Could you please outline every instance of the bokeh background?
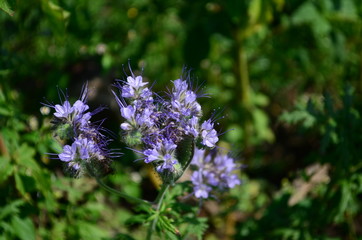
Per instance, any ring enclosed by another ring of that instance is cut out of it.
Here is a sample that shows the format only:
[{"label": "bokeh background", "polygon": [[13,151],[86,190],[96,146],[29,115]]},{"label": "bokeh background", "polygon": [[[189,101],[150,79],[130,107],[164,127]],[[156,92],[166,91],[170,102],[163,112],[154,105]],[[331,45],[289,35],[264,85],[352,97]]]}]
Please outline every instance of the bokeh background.
[{"label": "bokeh background", "polygon": [[211,97],[200,99],[205,115],[215,114],[219,119],[218,129],[222,146],[230,149],[239,163],[244,165],[239,174],[243,181],[242,185],[212,201],[204,202],[199,214],[207,219],[207,230],[202,239],[362,239],[362,122],[361,118],[362,66],[362,2],[358,0],[197,0],[124,0],[120,1],[54,0],[0,0],[0,80],[0,239],[133,239],[143,239],[145,228],[135,219],[131,204],[104,191],[90,178],[72,179],[64,171],[60,161],[51,159],[47,153],[59,151],[59,146],[52,138],[50,128],[51,113],[41,103],[46,101],[59,103],[59,88],[68,93],[72,101],[79,97],[81,87],[87,80],[91,89],[89,104],[93,107],[108,105],[108,109],[95,118],[106,119],[104,126],[114,132],[115,138],[112,147],[121,148],[125,155],[114,161],[115,173],[105,179],[109,184],[130,194],[152,200],[157,193],[155,175],[140,162],[134,162],[135,157],[119,142],[119,113],[110,91],[115,79],[124,79],[129,64],[135,72],[154,82],[153,89],[159,92],[165,91],[171,80],[179,78],[186,67],[191,70],[192,81]]}]

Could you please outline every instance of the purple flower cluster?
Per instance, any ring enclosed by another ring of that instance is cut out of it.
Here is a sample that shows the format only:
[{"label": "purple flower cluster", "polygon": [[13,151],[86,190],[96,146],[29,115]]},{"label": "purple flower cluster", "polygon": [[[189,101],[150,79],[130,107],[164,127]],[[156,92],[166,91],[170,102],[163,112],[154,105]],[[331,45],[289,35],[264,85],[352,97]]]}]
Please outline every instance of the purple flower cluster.
[{"label": "purple flower cluster", "polygon": [[191,177],[191,180],[194,186],[194,193],[195,197],[205,199],[209,197],[212,190],[217,189],[221,190],[233,187],[241,183],[238,177],[234,172],[238,167],[235,163],[233,158],[219,151],[220,150],[213,151],[209,154],[205,154],[206,150],[198,149],[196,147],[194,154],[191,164],[192,167],[196,168]]},{"label": "purple flower cluster", "polygon": [[52,122],[55,130],[55,136],[59,137],[63,145],[63,151],[57,156],[61,161],[65,162],[71,171],[76,176],[80,176],[86,173],[93,175],[102,175],[109,171],[110,158],[111,152],[106,148],[109,141],[100,131],[101,127],[90,122],[92,116],[103,109],[99,108],[92,112],[89,112],[89,107],[86,102],[88,89],[86,84],[83,89],[81,98],[71,105],[67,96],[65,101],[61,104],[52,105],[48,104],[48,106],[55,108],[54,118]]},{"label": "purple flower cluster", "polygon": [[[120,112],[125,121],[120,126],[124,133],[124,139],[126,143],[131,146],[142,146],[141,154],[144,156],[144,162],[154,164],[156,170],[160,174],[164,181],[174,182],[180,176],[190,162],[191,156],[187,164],[181,158],[178,150],[180,145],[188,139],[192,139],[191,144],[198,142],[203,147],[213,148],[218,140],[218,135],[214,127],[213,121],[209,119],[200,124],[200,119],[202,115],[201,105],[197,102],[197,94],[190,89],[189,79],[182,78],[172,81],[173,85],[165,98],[155,94],[149,89],[147,80],[146,82],[142,76],[135,76],[131,70],[131,76],[128,76],[126,80],[120,81],[115,85],[119,90],[119,94],[113,93],[120,108]],[[172,176],[171,179],[165,179],[164,175],[168,177]],[[192,156],[192,152],[188,155]]]},{"label": "purple flower cluster", "polygon": [[[178,180],[190,164],[194,171],[191,178],[194,188],[193,194],[198,198],[207,199],[212,195],[212,191],[232,188],[241,183],[234,171],[239,168],[231,157],[223,153],[215,147],[219,139],[212,119],[202,120],[203,116],[201,106],[197,101],[199,96],[191,87],[189,76],[172,81],[172,86],[166,93],[164,97],[154,93],[149,87],[149,83],[141,76],[136,76],[130,68],[131,75],[124,80],[117,81],[115,85],[118,89],[118,93],[112,91],[118,104],[123,121],[120,125],[125,143],[141,156],[145,163],[152,164],[161,177],[164,183],[172,184]],[[64,101],[60,104],[45,104],[55,109],[54,117],[52,122],[55,135],[60,141],[63,146],[61,153],[57,154],[57,158],[66,163],[68,167],[76,177],[86,174],[96,177],[102,176],[109,172],[110,168],[111,157],[120,155],[107,149],[109,141],[102,133],[103,128],[99,125],[91,122],[92,116],[102,110],[102,107],[90,112],[87,102],[88,85],[85,85],[80,98],[71,104],[66,95]]]}]

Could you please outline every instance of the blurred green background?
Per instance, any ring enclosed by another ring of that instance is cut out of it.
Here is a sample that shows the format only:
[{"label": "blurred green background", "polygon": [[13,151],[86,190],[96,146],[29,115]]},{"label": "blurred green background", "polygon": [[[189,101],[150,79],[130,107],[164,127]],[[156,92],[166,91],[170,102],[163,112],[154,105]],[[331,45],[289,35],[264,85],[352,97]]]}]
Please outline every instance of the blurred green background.
[{"label": "blurred green background", "polygon": [[[123,79],[130,63],[133,70],[155,83],[153,89],[161,93],[171,81],[180,77],[185,66],[191,68],[195,86],[202,86],[202,92],[209,93],[211,98],[200,98],[206,117],[214,113],[220,118],[218,128],[222,146],[231,149],[238,162],[247,166],[239,172],[244,184],[218,199],[204,203],[200,215],[207,218],[208,227],[203,239],[362,239],[362,122],[361,118],[362,68],[362,4],[360,0],[218,0],[214,1],[168,0],[77,1],[65,0],[0,0],[0,46],[0,239],[133,239],[143,239],[145,230],[142,225],[129,219],[134,213],[126,202],[101,190],[93,179],[70,179],[63,171],[60,161],[52,159],[46,153],[59,151],[59,146],[52,140],[49,122],[52,114],[42,107],[41,102],[59,102],[58,89],[66,89],[71,99],[78,99],[82,84],[88,81],[92,90],[89,101],[90,106],[106,105],[110,107],[96,118],[108,118],[103,125],[118,134],[120,114],[110,92],[111,85],[116,78]],[[106,179],[110,184],[130,194],[152,200],[157,192],[148,169],[140,163],[134,163],[135,158],[117,139],[111,147],[122,148],[126,155],[114,161],[115,173]],[[195,239],[186,235],[183,239]]]}]

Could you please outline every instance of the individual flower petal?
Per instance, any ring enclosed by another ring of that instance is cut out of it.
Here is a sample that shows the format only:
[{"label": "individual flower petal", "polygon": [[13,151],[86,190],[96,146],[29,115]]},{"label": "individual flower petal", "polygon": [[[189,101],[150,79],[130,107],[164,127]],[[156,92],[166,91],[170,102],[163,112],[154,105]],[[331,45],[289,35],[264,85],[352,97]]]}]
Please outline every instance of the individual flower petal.
[{"label": "individual flower petal", "polygon": [[213,124],[210,119],[205,121],[204,121],[201,126],[202,129],[205,130],[209,131],[213,129]]},{"label": "individual flower petal", "polygon": [[202,133],[202,144],[210,148],[215,147],[215,145],[218,141],[219,140],[217,134],[216,130],[212,129],[211,131],[203,130]]},{"label": "individual flower petal", "polygon": [[136,120],[137,124],[141,126],[153,127],[152,126],[154,125],[154,121],[151,117],[153,113],[153,110],[149,108],[145,108],[142,113],[137,115]]},{"label": "individual flower petal", "polygon": [[88,112],[82,115],[79,115],[78,118],[77,118],[73,121],[78,122],[79,122],[82,127],[87,126],[85,125],[89,124],[89,122],[91,118],[91,116],[92,116],[90,112]]},{"label": "individual flower petal", "polygon": [[172,92],[176,93],[179,93],[187,90],[188,86],[187,82],[183,80],[179,79],[173,81],[174,87],[174,91]]},{"label": "individual flower petal", "polygon": [[58,156],[61,161],[68,162],[75,160],[76,155],[77,151],[77,147],[75,143],[74,142],[71,146],[69,145],[65,145],[63,148],[63,152],[60,154]]},{"label": "individual flower petal", "polygon": [[136,110],[133,106],[129,105],[126,107],[121,107],[121,112],[122,118],[123,116],[126,120],[130,120],[134,118],[134,115]]},{"label": "individual flower petal", "polygon": [[157,150],[155,149],[148,149],[143,152],[143,153],[146,157],[145,159],[145,163],[149,163],[151,162],[159,159],[159,154]]},{"label": "individual flower petal", "polygon": [[132,130],[132,126],[128,123],[122,123],[121,125],[121,129],[127,131],[128,131]]},{"label": "individual flower petal", "polygon": [[127,77],[127,82],[129,86],[135,88],[133,89],[138,89],[148,84],[146,83],[148,82],[143,82],[142,80],[142,76],[137,76],[134,78],[130,76]]},{"label": "individual flower petal", "polygon": [[133,88],[128,85],[126,85],[122,87],[121,92],[122,92],[121,96],[125,98],[131,98],[135,96],[135,92]]},{"label": "individual flower petal", "polygon": [[55,105],[54,107],[56,111],[53,115],[59,118],[68,118],[69,115],[73,112],[74,108],[70,105],[69,101],[64,101],[63,105],[58,105],[60,104]]},{"label": "individual flower petal", "polygon": [[191,92],[190,90],[186,92],[185,97],[185,103],[189,105],[192,105],[196,100],[196,95],[192,90]]},{"label": "individual flower petal", "polygon": [[89,109],[89,106],[80,100],[77,100],[73,105],[74,110],[81,114],[83,114],[85,111]]}]

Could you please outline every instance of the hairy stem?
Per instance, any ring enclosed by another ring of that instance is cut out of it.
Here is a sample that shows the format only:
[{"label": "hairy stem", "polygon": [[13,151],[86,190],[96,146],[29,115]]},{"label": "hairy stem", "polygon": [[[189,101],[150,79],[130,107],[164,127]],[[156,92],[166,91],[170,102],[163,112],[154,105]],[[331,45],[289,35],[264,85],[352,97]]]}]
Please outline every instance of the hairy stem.
[{"label": "hairy stem", "polygon": [[102,187],[109,192],[117,195],[125,199],[130,202],[138,204],[145,204],[150,206],[151,204],[151,203],[145,200],[130,196],[111,187],[104,183],[88,164],[85,164],[87,170],[90,175],[95,178],[98,184]]},{"label": "hairy stem", "polygon": [[252,126],[251,113],[252,109],[251,88],[249,76],[247,55],[244,46],[245,32],[241,29],[237,29],[235,34],[236,48],[237,53],[236,57],[236,61],[237,67],[236,65],[237,72],[236,70],[236,75],[238,79],[238,88],[235,90],[241,93],[235,96],[240,96],[239,101],[241,104],[245,116],[246,116],[243,122],[244,137],[243,138],[245,148],[248,148],[250,145],[250,139],[252,135],[252,130],[253,130]]},{"label": "hairy stem", "polygon": [[151,240],[152,234],[155,230],[159,215],[159,212],[162,205],[165,194],[167,191],[170,185],[171,184],[163,184],[163,185],[156,198],[154,202],[156,212],[156,216],[150,225],[148,229],[147,236],[146,240]]},{"label": "hairy stem", "polygon": [[109,192],[112,193],[113,193],[125,199],[130,202],[138,204],[142,204],[151,205],[151,203],[145,200],[130,196],[115,189],[110,187],[107,185],[100,179],[96,177],[96,179],[99,185]]}]

